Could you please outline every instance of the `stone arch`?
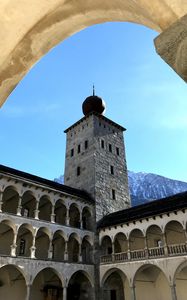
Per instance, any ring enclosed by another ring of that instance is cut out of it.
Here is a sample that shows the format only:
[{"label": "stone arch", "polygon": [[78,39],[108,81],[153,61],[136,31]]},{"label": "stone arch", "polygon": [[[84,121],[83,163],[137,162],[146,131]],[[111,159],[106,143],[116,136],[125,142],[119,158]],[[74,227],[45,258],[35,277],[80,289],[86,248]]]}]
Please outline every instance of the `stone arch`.
[{"label": "stone arch", "polygon": [[64,260],[65,248],[66,236],[62,230],[58,230],[54,233],[52,242],[53,248],[53,259],[58,261],[62,261]]},{"label": "stone arch", "polygon": [[150,294],[152,300],[170,300],[171,298],[171,292],[168,280],[166,275],[158,266],[151,264],[146,264],[142,266],[136,271],[136,272],[133,279],[133,286],[135,287],[136,299],[139,300],[143,299],[146,300],[150,300]]},{"label": "stone arch", "polygon": [[39,212],[39,218],[40,220],[51,221],[52,205],[51,200],[48,195],[45,195],[41,196],[41,197],[39,201],[39,208],[38,206]]},{"label": "stone arch", "polygon": [[19,202],[19,197],[20,197],[18,192],[16,188],[17,187],[12,186],[8,186],[4,189],[3,193],[3,197],[2,199],[3,203],[2,208],[2,212],[10,213],[15,214],[17,214],[17,210]]},{"label": "stone arch", "polygon": [[157,225],[153,224],[151,225],[147,228],[146,233],[147,244],[148,248],[159,247],[159,246],[163,246],[164,241],[163,240],[163,233],[161,227]]},{"label": "stone arch", "polygon": [[114,252],[116,253],[127,252],[128,250],[128,246],[127,237],[123,232],[119,232],[115,235],[114,240]]},{"label": "stone arch", "polygon": [[33,242],[33,229],[31,225],[29,224],[23,224],[19,227],[17,235],[17,240],[16,242],[17,246],[16,251],[17,256],[21,256],[30,257],[31,255],[31,249]]},{"label": "stone arch", "polygon": [[85,206],[82,210],[82,221],[83,229],[87,230],[91,230],[93,229],[93,225],[92,214],[91,209],[87,206]]},{"label": "stone arch", "polygon": [[44,227],[40,227],[37,231],[35,240],[36,254],[35,254],[37,259],[47,259],[49,255],[49,249],[51,237],[51,234],[48,228]]},{"label": "stone arch", "polygon": [[178,221],[173,220],[168,222],[165,227],[165,233],[166,237],[167,245],[180,244],[184,244],[186,241],[184,230],[182,224]]},{"label": "stone arch", "polygon": [[55,203],[55,211],[54,209],[55,217],[55,222],[63,225],[67,225],[66,224],[67,208],[63,200],[62,199],[58,199]]},{"label": "stone arch", "polygon": [[[48,299],[52,299],[57,300],[62,299],[64,283],[62,276],[58,271],[53,268],[49,267],[48,267],[39,271],[35,276],[32,283],[30,296],[30,300],[35,300],[35,299],[39,300]],[[52,297],[52,298],[49,297],[53,296]]]},{"label": "stone arch", "polygon": [[177,268],[174,275],[174,285],[176,288],[177,299],[182,300],[186,300],[187,288],[187,261],[183,262],[182,262]]},{"label": "stone arch", "polygon": [[80,256],[80,240],[77,234],[73,233],[69,236],[68,243],[68,260],[71,262],[79,262]]},{"label": "stone arch", "polygon": [[0,299],[4,299],[11,300],[13,299],[18,300],[25,300],[27,291],[26,286],[26,278],[24,273],[22,269],[17,266],[13,265],[9,264],[11,265],[4,265],[4,266],[0,268],[0,281],[1,285],[0,292]]},{"label": "stone arch", "polygon": [[89,236],[84,236],[84,239],[83,237],[81,247],[82,261],[83,263],[87,263],[88,264],[93,263],[93,245],[91,245],[91,240]]},{"label": "stone arch", "polygon": [[141,250],[145,248],[145,237],[143,233],[140,229],[135,228],[135,229],[132,230],[129,235],[129,246],[131,251],[136,250]]},{"label": "stone arch", "polygon": [[0,224],[0,254],[5,255],[11,255],[11,247],[13,243],[14,237],[14,225],[8,220],[2,220]]},{"label": "stone arch", "polygon": [[69,222],[70,226],[78,228],[80,228],[80,210],[77,204],[73,203],[72,203],[69,208]]},{"label": "stone arch", "polygon": [[100,248],[102,256],[103,255],[108,255],[112,254],[112,242],[111,238],[107,235],[106,235],[102,237],[101,241],[100,245],[101,244]]},{"label": "stone arch", "polygon": [[28,190],[27,191],[26,190],[22,196],[21,209],[21,214],[22,216],[34,218],[35,214],[36,204],[36,198],[32,191]]},{"label": "stone arch", "polygon": [[114,298],[115,299],[123,300],[128,299],[130,299],[130,288],[128,279],[124,272],[117,268],[112,268],[106,272],[103,277],[101,283],[102,288],[103,292],[103,299],[105,300]]},{"label": "stone arch", "polygon": [[84,271],[80,270],[72,274],[71,277],[68,282],[67,296],[67,300],[80,299],[86,299],[93,300],[94,298],[94,284],[93,279],[91,279],[88,273]]}]

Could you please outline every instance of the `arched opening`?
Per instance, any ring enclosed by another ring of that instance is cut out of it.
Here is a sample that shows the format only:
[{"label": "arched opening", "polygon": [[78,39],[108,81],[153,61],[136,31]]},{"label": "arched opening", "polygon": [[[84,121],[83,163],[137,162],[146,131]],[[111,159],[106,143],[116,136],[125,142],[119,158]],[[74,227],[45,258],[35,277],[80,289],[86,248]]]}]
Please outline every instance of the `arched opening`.
[{"label": "arched opening", "polygon": [[67,209],[65,205],[64,205],[62,200],[60,199],[56,202],[55,207],[55,212],[54,210],[55,216],[55,222],[63,225],[66,225],[66,219]]},{"label": "arched opening", "polygon": [[115,257],[115,261],[120,261],[127,260],[128,258],[128,244],[127,239],[124,233],[119,233],[115,236],[114,241],[114,247]]},{"label": "arched opening", "polygon": [[178,268],[175,275],[175,281],[176,287],[177,299],[180,300],[186,300],[187,290],[187,266],[186,262],[182,264],[181,264]]},{"label": "arched opening", "polygon": [[86,276],[85,272],[81,271],[79,271],[72,275],[68,285],[67,296],[67,300],[93,300],[94,298],[94,290],[88,278],[88,276]]},{"label": "arched opening", "polygon": [[1,268],[0,269],[0,299],[13,300],[11,299],[18,300],[25,300],[27,291],[26,288],[26,284],[25,279],[22,274],[20,270],[16,267],[12,265],[7,265]]},{"label": "arched opening", "polygon": [[47,259],[49,254],[49,242],[50,244],[49,232],[47,228],[43,228],[43,227],[37,231],[36,240],[36,244],[35,242],[36,248],[36,254],[35,254],[37,259]]},{"label": "arched opening", "polygon": [[44,195],[44,196],[41,197],[39,203],[39,218],[40,220],[51,221],[52,205],[48,197]]},{"label": "arched opening", "polygon": [[85,236],[82,241],[81,249],[82,257],[82,262],[85,263],[89,264],[93,263],[93,248],[89,240],[89,237],[87,236]]},{"label": "arched opening", "polygon": [[186,253],[186,239],[183,227],[182,226],[179,222],[175,221],[171,221],[166,225],[165,230],[165,232],[166,240],[168,248],[168,253],[170,256],[173,255],[179,254]]},{"label": "arched opening", "polygon": [[78,228],[80,228],[80,214],[79,210],[75,204],[71,204],[70,208],[69,209],[69,216],[70,220],[69,222],[70,226]]},{"label": "arched opening", "polygon": [[129,245],[131,253],[131,258],[134,259],[140,259],[145,257],[145,238],[141,230],[137,229],[135,229],[130,233],[129,240]]},{"label": "arched opening", "polygon": [[36,200],[32,193],[33,192],[28,191],[24,193],[22,197],[22,201],[21,205],[22,207],[21,211],[21,215],[25,217],[29,217],[34,218],[34,215],[36,207]]},{"label": "arched opening", "polygon": [[158,267],[151,265],[145,265],[139,269],[136,273],[134,280],[135,289],[136,293],[136,299],[139,300],[150,300],[150,294],[151,296],[151,300],[171,300],[171,291],[169,285],[169,284],[165,275]]},{"label": "arched opening", "polygon": [[17,211],[19,200],[19,195],[17,191],[16,191],[14,187],[9,186],[9,187],[6,188],[3,193],[3,197],[2,202],[3,200],[2,211],[5,212],[15,214],[17,213]]},{"label": "arched opening", "polygon": [[104,255],[108,255],[112,254],[112,242],[110,237],[108,236],[104,236],[101,243],[101,254]]},{"label": "arched opening", "polygon": [[39,272],[35,278],[32,285],[31,289],[31,293],[30,300],[63,300],[63,289],[61,280],[59,276],[56,271],[51,268],[46,268]]},{"label": "arched opening", "polygon": [[155,225],[151,225],[147,230],[146,235],[147,242],[148,252],[149,257],[153,257],[162,256],[164,255],[164,247],[163,234],[159,226]]},{"label": "arched opening", "polygon": [[83,211],[82,212],[82,221],[83,229],[90,230],[94,229],[93,228],[92,220],[92,216],[90,211],[88,207],[84,207]]},{"label": "arched opening", "polygon": [[55,232],[53,238],[52,242],[53,248],[53,259],[59,261],[63,261],[64,259],[65,246],[65,242],[64,235],[62,231],[59,230]]},{"label": "arched opening", "polygon": [[105,275],[105,279],[103,285],[103,299],[106,300],[121,300],[130,299],[130,290],[128,282],[126,277],[122,271],[116,269],[112,269]]},{"label": "arched opening", "polygon": [[19,227],[17,238],[17,245],[16,252],[17,256],[21,256],[30,257],[31,255],[31,249],[33,241],[33,236],[31,226],[27,224],[24,224]]},{"label": "arched opening", "polygon": [[80,251],[79,250],[79,244],[77,235],[73,233],[73,234],[70,235],[68,243],[68,258],[69,262],[79,262]]},{"label": "arched opening", "polygon": [[11,253],[11,246],[13,243],[14,234],[13,227],[8,220],[5,220],[0,223],[0,254],[3,255],[10,255]]}]

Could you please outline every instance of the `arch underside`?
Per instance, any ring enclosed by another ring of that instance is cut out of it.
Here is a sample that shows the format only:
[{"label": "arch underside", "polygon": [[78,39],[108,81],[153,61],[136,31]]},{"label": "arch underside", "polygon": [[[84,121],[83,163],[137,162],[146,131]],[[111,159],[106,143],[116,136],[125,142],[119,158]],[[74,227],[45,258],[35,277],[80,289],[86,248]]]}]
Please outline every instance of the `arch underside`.
[{"label": "arch underside", "polygon": [[6,0],[0,4],[0,40],[4,42],[1,45],[0,70],[0,105],[2,105],[10,93],[35,63],[52,48],[65,39],[75,33],[89,26],[106,22],[131,22],[141,24],[160,32],[164,30],[180,18],[187,13],[187,5],[186,0],[157,0],[153,1],[145,0],[138,0],[134,1],[128,0],[124,1],[116,0],[115,3],[111,0],[99,1],[100,0],[90,1],[77,0],[72,1],[66,0],[52,0],[48,1],[44,0],[39,1],[33,0],[32,5],[26,0],[22,1]]}]

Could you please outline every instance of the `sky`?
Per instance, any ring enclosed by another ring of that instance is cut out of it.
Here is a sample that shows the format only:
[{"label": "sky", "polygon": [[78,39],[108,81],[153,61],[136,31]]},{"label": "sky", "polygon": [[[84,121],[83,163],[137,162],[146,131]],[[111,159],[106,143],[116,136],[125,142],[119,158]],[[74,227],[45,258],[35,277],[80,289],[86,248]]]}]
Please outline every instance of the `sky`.
[{"label": "sky", "polygon": [[64,173],[65,151],[66,138],[63,131],[82,117],[82,103],[86,97],[92,94],[92,85],[95,84],[96,94],[105,100],[107,107],[105,116],[127,128],[125,135],[126,152],[128,169],[135,172],[143,172],[154,173],[187,182],[187,101],[186,96],[187,88],[184,82],[156,53],[153,41],[158,33],[143,26],[129,23],[104,23],[106,24],[95,25],[73,35],[54,48],[37,63],[14,90],[0,110],[0,126],[1,130],[0,139],[0,163],[4,165],[52,180]]}]

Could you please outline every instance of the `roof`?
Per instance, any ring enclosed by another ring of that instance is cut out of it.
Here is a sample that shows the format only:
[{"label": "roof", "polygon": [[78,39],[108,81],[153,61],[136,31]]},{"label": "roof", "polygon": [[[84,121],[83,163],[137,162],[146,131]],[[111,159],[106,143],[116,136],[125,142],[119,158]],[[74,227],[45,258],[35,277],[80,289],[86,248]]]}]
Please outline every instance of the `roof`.
[{"label": "roof", "polygon": [[45,186],[47,187],[45,188],[51,188],[56,190],[59,192],[65,193],[70,195],[78,197],[91,203],[92,204],[96,203],[95,202],[93,199],[86,191],[73,188],[44,178],[21,171],[2,165],[0,165],[0,172],[1,174],[10,175],[15,177],[19,177],[19,179],[27,180],[31,181],[32,184],[39,184]]},{"label": "roof", "polygon": [[175,211],[182,209],[187,208],[187,191],[182,193],[181,193],[168,197],[157,200],[152,201],[147,203],[122,210],[112,213],[104,217],[99,221],[97,225],[98,229],[116,225],[138,220],[158,215]]},{"label": "roof", "polygon": [[65,130],[64,129],[64,133],[66,133],[70,130],[75,127],[82,122],[88,118],[89,116],[94,115],[107,122],[115,127],[116,127],[121,130],[124,131],[126,131],[126,128],[125,128],[111,120],[104,116],[100,114],[95,112],[91,112],[91,113],[85,116],[75,123]]}]

